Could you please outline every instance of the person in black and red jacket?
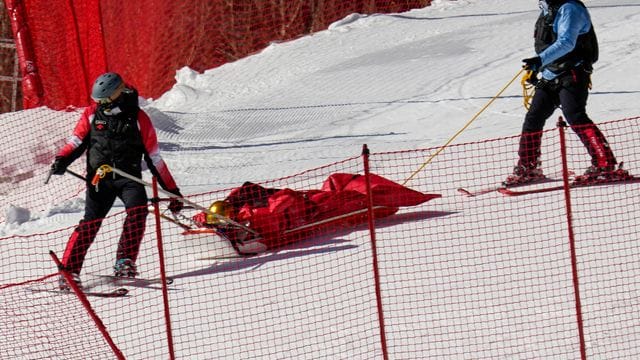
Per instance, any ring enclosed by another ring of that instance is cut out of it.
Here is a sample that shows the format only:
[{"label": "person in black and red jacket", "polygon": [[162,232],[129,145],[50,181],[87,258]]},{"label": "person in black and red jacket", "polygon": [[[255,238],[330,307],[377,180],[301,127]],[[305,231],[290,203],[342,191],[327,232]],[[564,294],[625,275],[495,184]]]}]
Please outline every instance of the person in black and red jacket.
[{"label": "person in black and red jacket", "polygon": [[[102,165],[109,165],[136,177],[141,177],[143,158],[149,169],[157,179],[162,188],[178,197],[182,197],[174,179],[160,154],[155,130],[149,117],[138,105],[138,94],[135,88],[125,83],[120,75],[111,71],[98,77],[93,86],[91,97],[96,102],[85,109],[75,127],[73,134],[57,154],[51,168],[53,174],[62,175],[73,161],[86,152],[87,168],[87,190],[84,216],[69,239],[61,261],[65,270],[69,271],[77,282],[86,255],[101,225],[103,219],[111,208],[116,198],[120,198],[124,204],[127,214],[118,246],[114,271],[115,276],[135,277],[137,273],[135,263],[144,233],[148,208],[148,198],[143,185],[133,180],[111,173],[100,180],[98,189],[91,184],[91,180]],[[179,212],[184,205],[176,198],[172,198],[168,208],[173,212]],[[60,288],[68,291],[68,285],[61,279]]]}]

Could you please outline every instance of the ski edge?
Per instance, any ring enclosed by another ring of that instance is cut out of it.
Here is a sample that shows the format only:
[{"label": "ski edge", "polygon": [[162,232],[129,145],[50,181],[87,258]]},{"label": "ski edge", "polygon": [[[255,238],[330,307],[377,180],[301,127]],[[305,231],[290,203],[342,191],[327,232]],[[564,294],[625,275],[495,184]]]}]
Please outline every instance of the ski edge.
[{"label": "ski edge", "polygon": [[[502,194],[508,196],[518,196],[532,194],[542,193],[561,190],[564,189],[564,185],[557,186],[537,189],[523,190],[516,190],[502,187],[497,190]],[[636,176],[626,179],[614,180],[608,181],[604,181],[589,183],[579,183],[573,182],[569,184],[569,189],[586,187],[595,186],[636,183],[640,182],[640,177]]]},{"label": "ski edge", "polygon": [[564,185],[559,185],[561,186],[556,186],[552,187],[542,188],[527,190],[516,190],[504,187],[498,188],[497,191],[502,194],[508,196],[518,196],[531,194],[542,193],[560,190],[564,189]]},{"label": "ski edge", "polygon": [[[83,291],[83,294],[88,297],[99,297],[106,298],[123,297],[128,296],[129,290],[123,287],[122,287],[107,291]],[[43,289],[29,288],[28,290],[35,293],[49,293],[63,295],[74,295],[73,291],[69,291],[54,289]]]},{"label": "ski edge", "polygon": [[[510,189],[527,186],[527,185],[548,183],[553,182],[562,181],[554,177],[545,177],[538,179],[532,181],[507,185],[502,184],[489,187],[473,191],[462,187],[458,188],[457,191],[465,196],[470,197],[474,197],[490,193],[497,191],[500,192],[504,189]],[[571,171],[570,174],[574,174]]]},{"label": "ski edge", "polygon": [[[154,278],[150,279],[134,277],[133,278],[125,277],[119,277],[114,275],[102,274],[88,274],[88,275],[96,278],[100,278],[110,280],[115,283],[119,281],[125,283],[129,282],[133,283],[134,282],[138,282],[152,284],[162,284],[162,278]],[[174,277],[166,277],[165,281],[167,285],[171,285],[174,281]]]},{"label": "ski edge", "polygon": [[469,190],[465,188],[458,188],[457,191],[465,196],[470,197],[474,197],[489,193],[496,191],[500,189],[500,186],[497,186],[489,188],[473,191]]},{"label": "ski edge", "polygon": [[237,254],[239,255],[220,255],[205,257],[200,257],[195,259],[195,260],[200,261],[208,261],[227,260],[231,260],[246,259],[258,256],[260,254],[253,254],[241,255]]}]

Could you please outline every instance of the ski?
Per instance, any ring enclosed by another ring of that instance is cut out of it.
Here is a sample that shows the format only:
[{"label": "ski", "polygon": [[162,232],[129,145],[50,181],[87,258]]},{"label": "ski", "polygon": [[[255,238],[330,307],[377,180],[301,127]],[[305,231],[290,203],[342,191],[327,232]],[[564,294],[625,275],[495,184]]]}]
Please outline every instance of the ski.
[{"label": "ski", "polygon": [[545,177],[543,178],[534,180],[528,182],[515,184],[507,186],[500,184],[477,190],[470,190],[462,187],[457,189],[458,192],[468,197],[474,197],[493,192],[498,191],[499,193],[503,189],[509,189],[521,187],[529,185],[560,181],[560,180],[552,178]]},{"label": "ski", "polygon": [[[570,183],[569,188],[577,188],[595,186],[608,185],[623,184],[636,183],[640,182],[640,177],[635,176],[630,178],[624,179],[603,181],[591,182],[575,182]],[[508,196],[520,196],[525,195],[542,193],[556,191],[564,189],[564,185],[543,188],[523,190],[516,190],[502,187],[497,190],[502,194]]]},{"label": "ski", "polygon": [[245,259],[254,257],[257,255],[216,255],[218,256],[213,255],[215,256],[195,258],[197,259],[195,260],[202,261],[213,261],[226,260],[230,260]]},{"label": "ski", "polygon": [[[173,223],[183,229],[182,235],[190,235],[213,234],[228,242],[237,254],[241,256],[247,256],[254,255],[263,251],[266,250],[265,246],[260,242],[261,238],[255,231],[243,225],[243,227],[239,228],[230,222],[223,227],[225,228],[213,227],[192,226],[182,222],[175,217],[173,218],[163,214],[159,214],[161,218]],[[241,241],[235,239],[239,234],[244,232],[244,235],[240,237],[249,237],[250,239]],[[236,236],[229,236],[229,233]],[[250,229],[250,231],[245,231],[245,229]],[[193,225],[197,225],[195,221]]]},{"label": "ski", "polygon": [[[222,228],[214,226],[212,227],[204,227],[187,230],[182,233],[184,235],[189,235],[212,234],[226,241],[234,250],[235,254],[229,256],[235,256],[244,257],[256,255],[267,250],[266,246],[259,241],[263,239],[258,236],[254,237],[250,234],[243,233],[243,230],[233,227]],[[239,240],[238,238],[243,238],[249,236],[248,239]]]},{"label": "ski", "polygon": [[[86,274],[96,278],[101,279],[109,283],[117,285],[139,287],[148,287],[155,284],[162,284],[163,280],[160,278],[153,278],[149,279],[133,277],[121,277],[113,275],[99,274]],[[169,285],[173,284],[174,278],[168,276],[165,280],[165,284]]]},{"label": "ski", "polygon": [[[542,193],[560,190],[564,189],[564,185],[560,185],[558,186],[543,188],[524,190],[516,190],[503,187],[497,189],[498,192],[504,195],[509,196],[518,196],[532,194]],[[571,184],[570,187],[574,187]]]},{"label": "ski", "polygon": [[[121,287],[113,289],[103,291],[95,290],[91,290],[83,291],[83,294],[88,297],[95,297],[108,298],[123,297],[128,295],[129,291],[128,289]],[[74,294],[72,291],[56,289],[45,289],[29,288],[29,291],[39,293],[51,293],[61,295],[69,295]]]},{"label": "ski", "polygon": [[497,191],[503,186],[493,186],[491,187],[490,187],[473,191],[465,188],[458,188],[457,191],[464,195],[468,197],[474,197],[489,193],[496,191]]}]

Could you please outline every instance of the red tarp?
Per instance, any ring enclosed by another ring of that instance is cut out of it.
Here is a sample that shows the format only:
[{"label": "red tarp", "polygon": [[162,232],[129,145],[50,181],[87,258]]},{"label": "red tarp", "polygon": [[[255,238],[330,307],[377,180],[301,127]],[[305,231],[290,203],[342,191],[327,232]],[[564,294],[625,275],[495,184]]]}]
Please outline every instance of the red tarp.
[{"label": "red tarp", "polygon": [[[268,249],[338,229],[355,226],[366,222],[368,202],[365,177],[361,175],[338,173],[328,177],[320,190],[297,191],[289,189],[269,189],[253,183],[246,183],[242,186],[233,190],[225,200],[236,209],[230,217],[237,222],[246,225],[262,237],[261,241]],[[381,218],[396,213],[400,207],[418,205],[442,195],[436,194],[425,194],[408,188],[372,173],[370,179],[375,218]],[[195,215],[194,221],[205,224],[205,212]],[[247,234],[235,230],[226,234]]]}]

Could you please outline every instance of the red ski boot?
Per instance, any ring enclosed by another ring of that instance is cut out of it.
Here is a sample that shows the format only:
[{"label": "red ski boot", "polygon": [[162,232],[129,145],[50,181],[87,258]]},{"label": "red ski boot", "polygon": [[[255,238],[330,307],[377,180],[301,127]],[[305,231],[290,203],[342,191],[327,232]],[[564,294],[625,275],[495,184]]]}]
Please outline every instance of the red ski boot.
[{"label": "red ski boot", "polygon": [[602,167],[592,165],[587,169],[583,175],[576,176],[574,180],[574,184],[585,184],[609,182],[621,181],[630,179],[632,177],[627,170],[623,169],[623,163],[620,163],[616,170],[615,165],[613,165]]}]

